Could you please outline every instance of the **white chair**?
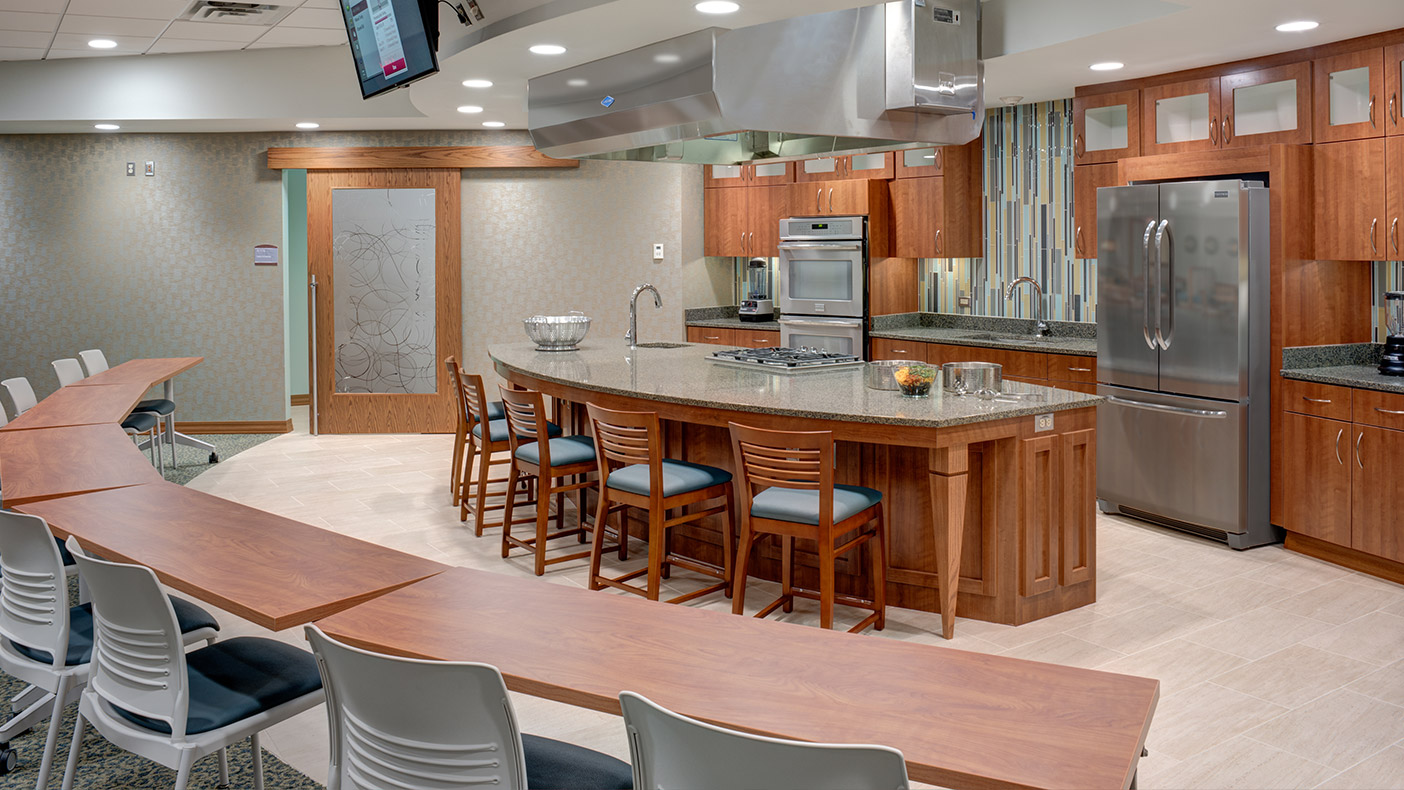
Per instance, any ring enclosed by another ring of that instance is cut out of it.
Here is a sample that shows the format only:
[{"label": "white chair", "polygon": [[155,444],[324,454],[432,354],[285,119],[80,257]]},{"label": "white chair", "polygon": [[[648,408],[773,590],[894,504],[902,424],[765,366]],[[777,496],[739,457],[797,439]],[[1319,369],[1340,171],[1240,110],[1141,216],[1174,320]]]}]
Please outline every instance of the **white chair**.
[{"label": "white chair", "polygon": [[[174,422],[175,403],[167,398],[141,400],[132,411],[151,413],[164,423],[164,431],[171,450],[172,465],[176,466],[176,444]],[[89,377],[108,370],[109,366],[104,354],[99,348],[79,351],[79,356]]]},{"label": "white chair", "polygon": [[903,790],[910,786],[902,753],[886,746],[811,743],[751,735],[711,725],[667,710],[637,693],[622,692],[620,698],[633,764],[635,790],[660,790],[664,788],[749,788],[811,790],[856,790],[860,788]]},{"label": "white chair", "polygon": [[175,790],[186,788],[194,762],[219,752],[222,784],[228,784],[225,748],[246,738],[251,740],[255,789],[264,790],[258,732],[322,703],[323,695],[317,664],[312,654],[278,641],[256,637],[235,637],[187,653],[181,648],[176,614],[149,567],[108,562],[84,556],[73,537],[68,544],[91,591],[95,640],[88,686],[83,691],[62,787],[71,790],[76,775],[84,728],[88,722],[113,745],[176,770]]},{"label": "white chair", "polygon": [[16,418],[37,405],[37,400],[33,390],[26,378],[22,377],[16,377],[0,381],[0,386],[6,390],[14,406]]},{"label": "white chair", "polygon": [[100,349],[92,349],[79,351],[79,356],[86,371],[88,376],[92,376],[96,374],[108,370],[109,366],[104,354]]},{"label": "white chair", "polygon": [[437,790],[450,787],[495,786],[513,790],[532,788],[570,788],[574,790],[605,790],[630,787],[631,772],[627,763],[588,749],[519,732],[503,678],[495,667],[478,663],[413,660],[360,650],[331,638],[313,624],[304,629],[320,668],[327,701],[331,741],[328,790]]},{"label": "white chair", "polygon": [[66,387],[85,378],[83,369],[78,360],[73,358],[64,358],[51,362],[59,381],[60,387]]},{"label": "white chair", "polygon": [[[31,685],[17,700],[20,712],[0,727],[0,741],[8,752],[10,739],[49,717],[49,731],[39,770],[37,788],[46,788],[51,769],[63,708],[77,697],[88,677],[93,644],[93,621],[90,604],[68,607],[68,590],[63,557],[70,552],[60,549],[43,518],[0,510],[0,640],[0,670]],[[171,598],[172,606],[179,614],[183,642],[215,641],[220,627],[214,617],[192,603]],[[14,753],[10,751],[4,764],[9,765]]]}]

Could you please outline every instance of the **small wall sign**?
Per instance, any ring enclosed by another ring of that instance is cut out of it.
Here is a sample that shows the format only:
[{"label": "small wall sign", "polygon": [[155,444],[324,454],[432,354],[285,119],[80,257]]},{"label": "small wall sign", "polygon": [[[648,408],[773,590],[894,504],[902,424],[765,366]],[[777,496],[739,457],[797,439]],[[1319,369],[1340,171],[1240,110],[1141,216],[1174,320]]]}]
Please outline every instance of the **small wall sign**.
[{"label": "small wall sign", "polygon": [[262,244],[258,245],[254,248],[254,264],[257,266],[264,266],[268,265],[275,266],[279,264],[279,254],[277,245]]}]

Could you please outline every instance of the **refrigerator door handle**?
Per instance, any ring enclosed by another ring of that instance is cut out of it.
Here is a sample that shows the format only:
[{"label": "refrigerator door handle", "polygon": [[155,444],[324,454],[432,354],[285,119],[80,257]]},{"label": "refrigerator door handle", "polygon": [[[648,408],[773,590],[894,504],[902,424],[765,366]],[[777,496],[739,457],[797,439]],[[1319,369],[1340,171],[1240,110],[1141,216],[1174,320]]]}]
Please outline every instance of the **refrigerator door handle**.
[{"label": "refrigerator door handle", "polygon": [[[1162,350],[1168,350],[1172,343],[1175,331],[1175,316],[1174,312],[1175,294],[1174,288],[1175,260],[1173,234],[1168,220],[1162,220],[1156,234],[1155,245],[1157,261],[1157,318],[1159,318],[1163,278],[1160,268],[1168,262],[1168,272],[1170,279],[1170,296],[1168,310],[1168,330],[1162,335],[1159,320],[1157,320],[1156,331],[1157,342]],[[1168,254],[1162,254],[1162,243],[1168,241]]]},{"label": "refrigerator door handle", "polygon": [[1150,246],[1156,225],[1156,221],[1152,220],[1147,224],[1143,237],[1143,260],[1145,273],[1143,289],[1146,302],[1144,310],[1143,323],[1143,337],[1148,347],[1152,350],[1156,350],[1156,344],[1151,335],[1152,320],[1151,315],[1151,277]]},{"label": "refrigerator door handle", "polygon": [[1127,407],[1155,411],[1212,419],[1223,419],[1228,416],[1228,412],[1223,410],[1209,410],[1193,409],[1124,399],[1113,396],[1107,396],[1107,402]]}]

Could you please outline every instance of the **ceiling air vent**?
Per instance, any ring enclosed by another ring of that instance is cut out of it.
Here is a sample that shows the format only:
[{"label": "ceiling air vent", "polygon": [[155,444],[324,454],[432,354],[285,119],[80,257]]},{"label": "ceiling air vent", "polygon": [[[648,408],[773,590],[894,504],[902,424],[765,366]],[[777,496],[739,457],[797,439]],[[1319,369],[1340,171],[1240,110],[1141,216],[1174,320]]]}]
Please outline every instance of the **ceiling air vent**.
[{"label": "ceiling air vent", "polygon": [[264,26],[274,26],[294,10],[294,6],[289,4],[282,5],[265,3],[239,2],[232,0],[195,0],[178,19],[204,23]]}]

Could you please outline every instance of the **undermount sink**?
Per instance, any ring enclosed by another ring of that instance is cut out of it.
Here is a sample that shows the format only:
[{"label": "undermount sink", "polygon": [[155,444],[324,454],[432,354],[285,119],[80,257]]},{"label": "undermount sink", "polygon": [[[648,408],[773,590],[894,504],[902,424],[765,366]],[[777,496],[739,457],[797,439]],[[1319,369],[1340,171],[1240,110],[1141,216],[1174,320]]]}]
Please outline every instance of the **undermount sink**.
[{"label": "undermount sink", "polygon": [[1055,341],[1057,338],[1050,336],[1026,335],[981,333],[980,334],[964,335],[961,339],[990,341],[995,340],[1009,342],[1022,342],[1043,343]]},{"label": "undermount sink", "polygon": [[664,342],[637,343],[637,348],[662,349],[673,349],[686,347],[691,344],[682,343]]}]

